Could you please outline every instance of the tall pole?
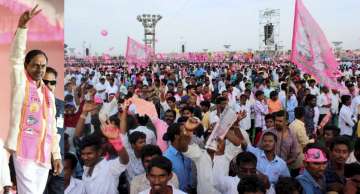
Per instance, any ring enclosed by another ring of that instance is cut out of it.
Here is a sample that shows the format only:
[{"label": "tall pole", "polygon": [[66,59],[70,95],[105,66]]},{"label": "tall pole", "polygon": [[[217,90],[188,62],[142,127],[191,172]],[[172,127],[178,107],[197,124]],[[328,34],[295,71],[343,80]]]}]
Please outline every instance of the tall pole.
[{"label": "tall pole", "polygon": [[156,43],[155,34],[155,27],[154,29],[153,33],[154,31],[153,36],[153,41],[152,42],[153,44],[152,47],[155,55],[155,41]]},{"label": "tall pole", "polygon": [[341,41],[336,41],[332,42],[334,46],[334,53],[338,59],[340,57],[340,53],[342,48],[341,45],[343,42]]},{"label": "tall pole", "polygon": [[143,14],[137,16],[137,20],[142,23],[142,24],[144,28],[144,41],[145,45],[152,48],[153,50],[153,54],[155,54],[155,39],[156,41],[155,34],[155,28],[157,23],[162,17],[161,15],[157,15]]},{"label": "tall pole", "polygon": [[225,44],[224,47],[226,51],[230,51],[229,50],[232,45],[228,44]]}]

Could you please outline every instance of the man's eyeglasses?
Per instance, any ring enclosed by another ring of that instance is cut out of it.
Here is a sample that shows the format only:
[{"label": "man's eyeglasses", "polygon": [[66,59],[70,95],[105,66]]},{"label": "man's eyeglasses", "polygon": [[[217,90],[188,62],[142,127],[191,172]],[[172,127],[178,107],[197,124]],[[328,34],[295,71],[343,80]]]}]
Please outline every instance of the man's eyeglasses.
[{"label": "man's eyeglasses", "polygon": [[51,85],[56,85],[56,80],[47,80],[43,79],[44,84],[46,85],[50,84]]}]

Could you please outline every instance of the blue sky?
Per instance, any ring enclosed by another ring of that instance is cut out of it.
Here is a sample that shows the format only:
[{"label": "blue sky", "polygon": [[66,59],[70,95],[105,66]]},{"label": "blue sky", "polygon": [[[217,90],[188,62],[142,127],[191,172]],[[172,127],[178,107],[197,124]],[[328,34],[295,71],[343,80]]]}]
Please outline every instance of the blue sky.
[{"label": "blue sky", "polygon": [[[139,41],[143,40],[143,27],[136,19],[137,15],[145,13],[163,15],[156,28],[157,38],[157,52],[179,52],[181,42],[185,43],[187,51],[201,51],[205,49],[212,51],[224,51],[223,44],[231,44],[231,50],[259,49],[259,11],[266,8],[280,9],[280,39],[287,50],[291,47],[292,30],[295,0],[65,0],[65,43],[80,51],[84,42],[91,44],[92,52],[102,53],[112,47],[115,49],[110,54],[124,54],[126,46],[127,35]],[[329,41],[343,41],[343,47],[353,49],[360,48],[360,27],[358,19],[360,18],[360,0],[303,0],[305,5],[323,30]],[[100,35],[102,29],[108,30],[108,36],[104,37]]]}]

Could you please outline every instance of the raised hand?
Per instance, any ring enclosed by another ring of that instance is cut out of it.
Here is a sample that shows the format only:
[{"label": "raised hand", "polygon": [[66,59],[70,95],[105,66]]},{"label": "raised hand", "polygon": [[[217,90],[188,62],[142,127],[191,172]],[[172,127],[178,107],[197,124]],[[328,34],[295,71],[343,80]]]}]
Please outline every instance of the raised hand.
[{"label": "raised hand", "polygon": [[237,123],[238,122],[245,118],[247,114],[245,110],[244,110],[238,113]]},{"label": "raised hand", "polygon": [[101,129],[104,136],[108,139],[118,139],[120,135],[120,129],[114,125],[112,124],[108,121],[106,123],[102,125]]},{"label": "raised hand", "polygon": [[37,10],[38,6],[37,4],[33,9],[29,11],[29,10],[24,12],[20,17],[18,24],[18,27],[21,28],[26,28],[26,24],[35,16],[41,12],[41,8],[40,10]]},{"label": "raised hand", "polygon": [[193,117],[189,117],[191,118],[188,118],[185,124],[185,128],[186,132],[193,133],[193,132],[201,123],[201,121],[197,118]]},{"label": "raised hand", "polygon": [[161,83],[163,82],[160,82],[161,84],[159,89],[161,94],[165,94],[165,86]]},{"label": "raised hand", "polygon": [[224,139],[220,139],[220,137],[217,141],[218,145],[217,143],[217,151],[214,153],[217,155],[223,155],[225,150],[225,143]]},{"label": "raised hand", "polygon": [[84,113],[90,112],[96,109],[97,107],[97,105],[95,104],[89,103],[85,103],[82,110]]},{"label": "raised hand", "polygon": [[122,110],[123,110],[127,111],[129,108],[129,107],[131,104],[132,103],[131,100],[125,100],[123,104],[120,106],[122,106]]}]

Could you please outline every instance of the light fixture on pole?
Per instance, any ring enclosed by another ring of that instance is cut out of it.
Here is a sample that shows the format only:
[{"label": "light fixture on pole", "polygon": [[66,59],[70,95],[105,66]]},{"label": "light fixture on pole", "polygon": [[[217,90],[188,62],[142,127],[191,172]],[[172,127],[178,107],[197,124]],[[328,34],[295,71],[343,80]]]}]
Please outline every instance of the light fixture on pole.
[{"label": "light fixture on pole", "polygon": [[142,24],[144,28],[144,42],[146,46],[151,47],[152,47],[154,54],[155,52],[155,28],[157,23],[162,17],[161,15],[157,15],[153,14],[154,15],[147,14],[137,15],[137,20],[142,23]]},{"label": "light fixture on pole", "polygon": [[228,44],[225,44],[224,47],[226,50],[227,52],[229,50],[232,45]]},{"label": "light fixture on pole", "polygon": [[337,58],[341,57],[340,56],[340,53],[342,49],[341,45],[342,45],[343,42],[341,41],[334,41],[332,42],[334,46],[334,53],[335,53]]}]

